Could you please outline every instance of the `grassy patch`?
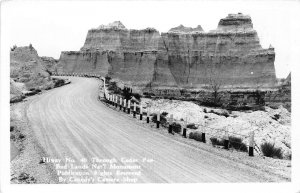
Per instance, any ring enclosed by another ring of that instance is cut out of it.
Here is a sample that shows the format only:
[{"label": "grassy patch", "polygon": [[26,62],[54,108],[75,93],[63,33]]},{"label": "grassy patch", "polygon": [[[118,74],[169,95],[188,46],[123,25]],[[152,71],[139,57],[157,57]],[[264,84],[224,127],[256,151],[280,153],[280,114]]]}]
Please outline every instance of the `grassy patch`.
[{"label": "grassy patch", "polygon": [[243,143],[241,138],[232,136],[229,136],[229,143],[230,141],[229,146],[231,148],[233,148],[240,151],[247,152],[248,150],[247,145],[244,143]]},{"label": "grassy patch", "polygon": [[264,156],[274,158],[282,159],[283,155],[282,157],[282,152],[280,148],[276,148],[274,143],[264,142],[266,143],[261,144],[261,150]]},{"label": "grassy patch", "polygon": [[163,116],[167,116],[168,114],[168,112],[165,112],[165,111],[160,114]]},{"label": "grassy patch", "polygon": [[225,118],[229,117],[229,112],[225,110],[221,111],[222,112],[211,110],[210,113],[213,113],[217,115],[227,117]]},{"label": "grassy patch", "polygon": [[187,128],[196,130],[197,129],[198,129],[196,125],[193,123],[190,124],[189,125],[188,123]]},{"label": "grassy patch", "polygon": [[203,141],[202,138],[202,133],[198,132],[190,132],[189,137],[190,139],[194,139],[194,140],[202,142]]},{"label": "grassy patch", "polygon": [[181,133],[182,128],[180,124],[175,122],[174,122],[170,125],[172,126],[172,130],[176,133]]},{"label": "grassy patch", "polygon": [[224,140],[223,139],[221,140],[217,139],[219,138],[211,137],[210,140],[213,146],[224,146]]}]

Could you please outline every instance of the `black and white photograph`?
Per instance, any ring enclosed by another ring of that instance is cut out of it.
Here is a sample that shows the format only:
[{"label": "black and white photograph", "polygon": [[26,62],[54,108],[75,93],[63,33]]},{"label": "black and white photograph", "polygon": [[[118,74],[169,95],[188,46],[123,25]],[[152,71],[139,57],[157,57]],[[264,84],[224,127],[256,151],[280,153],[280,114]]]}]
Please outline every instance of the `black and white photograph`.
[{"label": "black and white photograph", "polygon": [[189,0],[137,1],[133,0],[91,1],[3,0],[1,4],[1,133],[1,192],[36,191],[39,187],[33,184],[46,185],[37,192],[54,190],[66,192],[69,187],[77,191],[89,191],[110,191],[107,185],[117,185],[118,191],[125,191],[127,183],[134,189],[137,184],[141,185],[139,192],[157,188],[155,184],[168,184],[171,190],[210,192],[299,192],[299,143],[300,139],[298,118],[299,94],[297,87],[299,82],[300,48],[300,1],[240,1],[236,0],[212,1]]}]

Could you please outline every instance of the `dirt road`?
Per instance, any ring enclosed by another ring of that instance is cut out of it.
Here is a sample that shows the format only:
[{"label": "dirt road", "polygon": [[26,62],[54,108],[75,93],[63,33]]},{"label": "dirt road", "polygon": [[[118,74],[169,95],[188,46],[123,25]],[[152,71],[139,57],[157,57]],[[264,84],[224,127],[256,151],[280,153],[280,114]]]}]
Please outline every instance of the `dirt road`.
[{"label": "dirt road", "polygon": [[[96,79],[92,79],[75,77],[70,77],[72,83],[68,85],[46,92],[30,102],[27,112],[28,118],[37,138],[41,145],[49,155],[50,158],[57,158],[63,160],[66,158],[71,158],[78,162],[84,158],[88,160],[88,165],[91,166],[91,158],[108,159],[116,159],[116,164],[123,166],[130,164],[139,166],[141,171],[140,175],[129,176],[137,179],[137,183],[202,182],[245,182],[280,181],[279,177],[277,177],[246,165],[219,156],[213,153],[201,150],[201,149],[176,140],[172,136],[164,135],[152,129],[146,127],[131,118],[120,112],[113,110],[97,100],[99,83]],[[127,175],[118,175],[113,172],[112,177],[124,179]],[[88,171],[91,175],[95,171],[91,167],[84,169],[81,171]],[[85,183],[99,183],[99,181],[90,181],[79,181]],[[78,182],[72,178],[68,183]],[[125,171],[139,171],[135,169],[128,169]],[[102,175],[100,182],[109,182],[104,180]],[[106,170],[110,172],[108,165],[106,165]],[[125,161],[132,161],[126,164]],[[123,180],[119,183],[127,182]]]}]

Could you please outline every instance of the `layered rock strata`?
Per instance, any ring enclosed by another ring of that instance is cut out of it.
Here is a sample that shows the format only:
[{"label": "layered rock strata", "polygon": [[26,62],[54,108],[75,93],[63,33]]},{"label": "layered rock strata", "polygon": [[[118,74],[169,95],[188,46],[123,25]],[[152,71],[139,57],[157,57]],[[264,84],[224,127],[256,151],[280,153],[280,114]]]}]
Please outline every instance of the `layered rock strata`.
[{"label": "layered rock strata", "polygon": [[105,76],[107,75],[120,80],[128,84],[144,90],[161,89],[176,89],[180,88],[193,89],[207,89],[213,84],[220,84],[223,89],[246,88],[270,88],[275,86],[276,80],[274,64],[275,56],[274,48],[264,49],[261,47],[257,33],[253,28],[251,17],[238,13],[240,14],[230,14],[225,18],[220,20],[217,29],[205,33],[200,25],[195,28],[185,27],[181,25],[175,28],[170,29],[167,33],[160,33],[151,27],[143,30],[129,30],[120,22],[115,22],[106,26],[102,25],[95,29],[89,30],[83,47],[78,51],[62,52],[58,66],[58,71],[66,73],[93,73]]}]

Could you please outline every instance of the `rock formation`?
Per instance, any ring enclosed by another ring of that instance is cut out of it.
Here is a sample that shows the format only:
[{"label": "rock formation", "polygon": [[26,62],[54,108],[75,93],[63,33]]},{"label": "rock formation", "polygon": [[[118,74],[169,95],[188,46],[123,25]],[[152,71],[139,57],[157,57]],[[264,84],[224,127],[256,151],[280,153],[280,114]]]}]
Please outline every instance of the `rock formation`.
[{"label": "rock formation", "polygon": [[57,72],[57,68],[58,60],[55,59],[51,57],[41,56],[43,57],[40,57],[42,61],[42,64],[45,68],[48,73],[53,74],[51,73],[55,73]]},{"label": "rock formation", "polygon": [[49,83],[50,77],[49,73],[46,70],[42,63],[43,63],[36,50],[30,45],[30,46],[21,47],[17,47],[11,50],[10,55],[10,77],[16,82],[24,83],[26,86],[27,90],[34,88],[41,87],[38,89],[41,89]]},{"label": "rock formation", "polygon": [[[46,68],[49,67],[49,63],[56,61],[52,58],[44,57],[43,58],[39,57],[37,52],[31,44],[30,46],[20,47],[15,46],[11,48],[10,57],[10,102],[18,102],[22,100],[26,95],[31,95],[39,92],[42,90],[50,89],[56,87],[60,83],[59,80],[50,77],[50,70]],[[48,61],[47,64],[43,61]],[[51,69],[55,67],[52,66]]]},{"label": "rock formation", "polygon": [[240,14],[230,14],[225,18],[221,19],[216,30],[204,32],[200,25],[195,28],[185,27],[182,25],[171,29],[166,33],[160,33],[156,30],[152,28],[140,30],[129,30],[119,21],[110,24],[106,26],[102,25],[95,29],[89,30],[83,47],[78,51],[62,52],[58,66],[58,71],[68,73],[95,73],[103,76],[107,75],[143,90],[170,88],[202,89],[209,88],[211,84],[220,84],[223,89],[246,88],[269,88],[274,86],[276,82],[275,70],[274,65],[275,55],[274,48],[264,49],[261,47],[257,33],[254,29],[250,16],[245,15]]}]

